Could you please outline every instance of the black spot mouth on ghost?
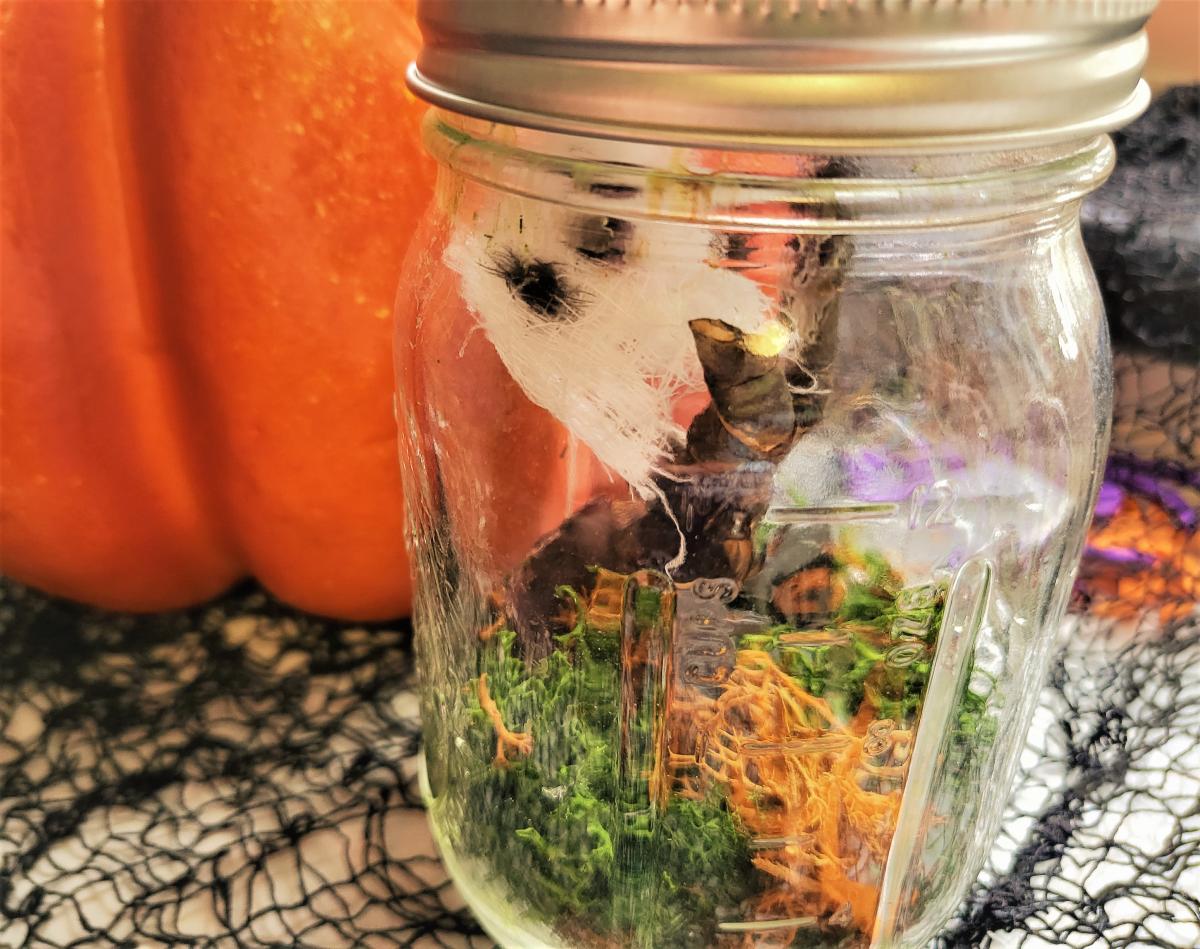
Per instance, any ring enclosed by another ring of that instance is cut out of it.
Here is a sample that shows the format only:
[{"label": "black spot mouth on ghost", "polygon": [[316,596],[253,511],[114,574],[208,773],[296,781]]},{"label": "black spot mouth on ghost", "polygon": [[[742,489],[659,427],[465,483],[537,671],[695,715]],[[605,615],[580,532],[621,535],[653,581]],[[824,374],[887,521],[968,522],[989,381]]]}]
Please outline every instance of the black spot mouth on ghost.
[{"label": "black spot mouth on ghost", "polygon": [[531,310],[545,319],[558,321],[567,320],[576,316],[585,296],[583,292],[571,286],[562,273],[561,265],[533,258],[523,258],[511,249],[503,252],[495,257],[489,271],[503,279],[512,293]]}]

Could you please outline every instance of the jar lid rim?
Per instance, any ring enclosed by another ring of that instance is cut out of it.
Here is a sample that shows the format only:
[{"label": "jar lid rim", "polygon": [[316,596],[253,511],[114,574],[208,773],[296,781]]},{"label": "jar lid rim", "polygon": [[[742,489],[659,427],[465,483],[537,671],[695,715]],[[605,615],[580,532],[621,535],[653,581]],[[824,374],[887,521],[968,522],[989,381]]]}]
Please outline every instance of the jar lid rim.
[{"label": "jar lid rim", "polygon": [[413,93],[442,108],[506,124],[604,138],[677,145],[838,152],[975,150],[1059,141],[1116,129],[1138,115],[1149,102],[1149,89],[1140,78],[1148,47],[1143,27],[1157,0],[503,0],[421,0],[418,11],[424,46],[406,74]]}]

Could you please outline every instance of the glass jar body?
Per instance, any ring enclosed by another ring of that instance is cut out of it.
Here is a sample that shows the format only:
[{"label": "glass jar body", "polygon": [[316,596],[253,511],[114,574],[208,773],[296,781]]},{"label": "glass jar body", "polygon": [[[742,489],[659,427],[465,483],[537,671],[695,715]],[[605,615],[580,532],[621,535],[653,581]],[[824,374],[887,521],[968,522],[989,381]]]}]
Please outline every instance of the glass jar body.
[{"label": "glass jar body", "polygon": [[700,152],[567,139],[431,117],[427,136],[442,163],[437,197],[410,254],[397,308],[398,419],[418,595],[414,621],[422,687],[427,791],[434,830],[458,884],[490,933],[506,946],[923,945],[950,916],[981,865],[995,832],[1077,562],[1107,435],[1111,370],[1098,297],[1078,234],[1077,203],[1109,161],[1103,141],[1043,155],[884,159]]}]

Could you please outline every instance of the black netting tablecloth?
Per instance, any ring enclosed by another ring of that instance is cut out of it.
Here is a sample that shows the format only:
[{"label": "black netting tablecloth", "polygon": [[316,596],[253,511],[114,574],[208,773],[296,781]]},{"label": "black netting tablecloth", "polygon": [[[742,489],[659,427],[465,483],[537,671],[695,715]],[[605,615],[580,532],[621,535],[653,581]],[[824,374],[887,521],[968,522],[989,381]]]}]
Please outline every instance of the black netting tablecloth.
[{"label": "black netting tablecloth", "polygon": [[88,611],[5,583],[0,594],[0,946],[305,946],[488,945],[451,890],[428,836],[415,782],[419,733],[407,627],[343,626],[300,616],[252,588],[204,608],[140,619]]},{"label": "black netting tablecloth", "polygon": [[[113,616],[63,604],[9,583],[0,593],[0,946],[490,946],[459,901],[432,849],[418,798],[415,761],[419,736],[407,628],[345,626],[296,615],[257,590],[245,590],[204,608],[149,618]],[[1070,626],[1026,753],[1024,772],[992,864],[944,940],[943,945],[1200,946],[1200,625],[1195,616],[1162,624],[1156,613],[1131,624],[1077,617]]]},{"label": "black netting tablecloth", "polygon": [[[407,625],[345,625],[297,614],[251,586],[191,611],[140,617],[94,612],[0,580],[0,946],[261,947],[490,946],[452,888],[433,850],[417,791],[418,720]],[[1120,171],[1084,218],[1118,342],[1114,448],[1068,621],[991,862],[940,942],[941,946],[1200,947],[1200,343],[1197,327],[1200,116],[1195,88],[1165,96],[1118,144],[1142,173]]]}]

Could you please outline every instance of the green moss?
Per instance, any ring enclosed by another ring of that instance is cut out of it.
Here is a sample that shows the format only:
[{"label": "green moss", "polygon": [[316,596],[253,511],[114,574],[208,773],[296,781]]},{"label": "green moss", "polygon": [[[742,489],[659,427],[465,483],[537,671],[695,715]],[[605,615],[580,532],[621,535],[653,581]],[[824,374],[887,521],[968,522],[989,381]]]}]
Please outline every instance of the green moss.
[{"label": "green moss", "polygon": [[[513,653],[515,634],[504,630],[482,658],[480,671],[488,675],[489,690],[509,727],[534,734],[534,753],[503,768],[493,765],[495,733],[475,694],[469,701],[470,723],[455,779],[466,798],[461,832],[464,849],[489,858],[498,876],[540,916],[568,926],[574,916],[585,926],[623,935],[638,946],[692,946],[710,939],[719,907],[735,906],[750,895],[753,876],[747,839],[719,800],[699,802],[675,798],[656,813],[645,807],[645,791],[620,779],[618,721],[620,686],[616,638],[581,626],[562,639],[560,648],[528,669]],[[650,611],[649,601],[637,605]]]},{"label": "green moss", "polygon": [[[465,697],[469,723],[452,758],[451,796],[462,811],[454,818],[463,851],[488,859],[496,875],[535,915],[568,933],[590,932],[617,937],[622,944],[658,949],[713,944],[718,921],[772,883],[752,867],[749,839],[716,790],[702,802],[675,796],[653,808],[644,769],[622,767],[620,635],[588,626],[584,598],[567,586],[558,594],[576,607],[579,623],[557,639],[553,652],[531,664],[515,654],[517,635],[506,629],[481,648],[478,672],[488,676],[488,688],[508,728],[534,736],[529,756],[511,755],[508,767],[495,766],[496,733],[478,698],[476,678]],[[905,728],[917,720],[944,606],[944,588],[903,589],[883,558],[867,556],[852,569],[839,567],[847,595],[816,646],[787,641],[798,630],[785,624],[738,639],[737,648],[765,650],[812,695],[825,698],[837,714],[848,721],[869,700],[877,718],[890,718]],[[994,727],[984,699],[967,690],[957,722],[964,740],[988,740]],[[658,622],[664,604],[658,591],[642,588],[633,601],[634,620],[646,629]],[[625,746],[643,755],[653,744],[652,710],[626,724]],[[921,654],[906,665],[887,662],[888,650],[904,643]]]}]

